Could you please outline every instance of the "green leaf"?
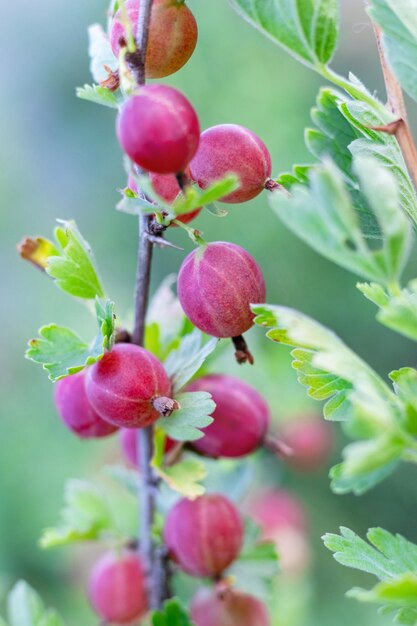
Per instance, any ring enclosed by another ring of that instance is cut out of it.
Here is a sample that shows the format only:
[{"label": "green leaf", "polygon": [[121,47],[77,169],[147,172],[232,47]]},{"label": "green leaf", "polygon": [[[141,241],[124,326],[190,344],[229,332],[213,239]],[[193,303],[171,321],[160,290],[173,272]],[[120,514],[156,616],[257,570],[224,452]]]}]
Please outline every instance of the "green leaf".
[{"label": "green leaf", "polygon": [[71,479],[66,484],[64,495],[64,506],[61,512],[61,522],[56,528],[49,528],[45,530],[40,540],[41,548],[48,548],[66,545],[77,542],[99,540],[104,533],[109,533],[114,530],[113,522],[109,506],[103,494],[93,485],[86,481]]},{"label": "green leaf", "polygon": [[172,206],[172,211],[175,217],[189,212],[201,207],[210,206],[215,202],[228,195],[239,188],[240,184],[238,178],[234,175],[229,175],[223,179],[216,181],[204,190],[195,185],[188,185],[183,194],[178,197],[174,202]]},{"label": "green leaf", "polygon": [[[37,593],[24,581],[19,581],[13,588],[8,597],[7,607],[8,611],[8,618],[10,622],[10,626],[64,626],[64,622],[57,612],[52,609],[45,610],[43,602]],[[7,626],[5,622],[0,617],[0,626]]]},{"label": "green leaf", "polygon": [[364,234],[353,202],[341,172],[331,162],[327,162],[311,171],[309,183],[310,187],[294,185],[291,197],[277,191],[269,195],[269,202],[286,226],[319,253],[349,270],[384,284],[395,282],[401,273],[410,253],[411,228],[407,219],[400,209],[396,185],[393,177],[382,167],[376,161],[357,156],[354,161],[354,168],[361,185],[361,191],[372,209],[384,238],[378,245],[371,245]]},{"label": "green leaf", "polygon": [[236,579],[236,586],[241,590],[256,596],[267,602],[279,570],[279,561],[275,545],[273,542],[262,540],[262,530],[248,518],[245,522],[245,538],[243,548],[238,558],[228,570],[226,574]]},{"label": "green leaf", "polygon": [[201,483],[207,475],[207,471],[205,466],[201,461],[194,457],[189,457],[172,466],[163,468],[153,465],[155,472],[171,489],[179,493],[183,496],[190,499],[194,499],[204,494],[205,488]]},{"label": "green leaf", "polygon": [[208,357],[214,350],[218,344],[218,339],[214,338],[209,339],[206,343],[203,343],[204,334],[196,328],[193,332],[188,334],[183,337],[178,349],[170,353],[164,365],[168,375],[172,379],[173,391],[178,391],[183,388],[186,384],[198,371]]},{"label": "green leaf", "polygon": [[346,447],[343,452],[344,462],[332,469],[332,488],[337,492],[348,492],[363,493],[394,470],[399,459],[408,458],[409,453],[414,457],[416,444],[404,428],[406,407],[374,370],[348,348],[335,334],[303,314],[285,307],[268,305],[257,305],[252,307],[256,315],[255,324],[271,329],[266,334],[273,341],[297,348],[292,353],[294,358],[293,367],[297,370],[299,381],[309,389],[309,394],[316,399],[330,399],[331,406],[327,405],[327,416],[346,420],[345,429],[351,437],[361,440]]},{"label": "green leaf", "polygon": [[104,302],[97,299],[95,305],[97,321],[99,326],[100,332],[97,342],[101,342],[102,347],[107,350],[111,350],[113,345],[115,326],[115,322],[114,303],[108,299]]},{"label": "green leaf", "polygon": [[194,441],[201,438],[204,434],[198,429],[208,427],[214,421],[211,416],[215,409],[215,404],[210,394],[206,392],[184,392],[174,396],[181,406],[179,410],[174,411],[171,416],[160,418],[158,424],[170,438],[179,441]]},{"label": "green leaf", "polygon": [[78,87],[76,90],[76,96],[81,99],[97,104],[108,107],[118,109],[120,104],[121,104],[114,92],[113,92],[107,88],[97,85],[90,85],[86,84],[82,87]]},{"label": "green leaf", "polygon": [[[82,340],[75,332],[68,328],[52,324],[42,327],[39,331],[39,337],[28,342],[29,347],[26,353],[26,358],[42,365],[44,369],[48,371],[50,380],[54,382],[69,375],[73,374],[96,362],[102,358],[105,348],[112,343],[112,334],[110,334],[110,317],[102,318],[100,331],[93,343],[89,345]],[[109,303],[109,308],[113,303]]]},{"label": "green leaf", "polygon": [[62,225],[56,229],[55,233],[57,241],[61,249],[59,256],[54,255],[48,258],[46,271],[55,280],[58,287],[74,296],[87,299],[104,298],[104,291],[99,278],[94,258],[90,246],[82,237],[74,221],[59,221]]},{"label": "green leaf", "polygon": [[368,531],[367,538],[369,542],[364,541],[352,531],[346,528],[340,528],[341,535],[328,534],[323,537],[325,546],[334,553],[334,558],[343,565],[372,574],[382,581],[368,591],[356,588],[349,591],[348,596],[363,602],[372,602],[384,605],[384,613],[394,609],[400,609],[395,618],[396,623],[415,624],[413,620],[417,613],[417,545],[408,541],[400,535],[394,535],[380,528],[375,528]]},{"label": "green leaf", "polygon": [[393,294],[384,290],[382,286],[376,283],[358,283],[357,287],[365,296],[368,299],[378,306],[379,310],[376,317],[378,321],[395,331],[413,340],[417,340],[417,280],[414,280],[409,283],[408,287],[397,291]]},{"label": "green leaf", "polygon": [[128,188],[120,190],[123,199],[115,206],[117,210],[131,215],[154,214],[158,207],[154,203],[150,202],[141,194],[134,192]]},{"label": "green leaf", "polygon": [[174,598],[165,602],[163,608],[159,611],[154,611],[151,615],[152,626],[193,626],[191,619],[178,598]]},{"label": "green leaf", "polygon": [[405,427],[408,432],[416,437],[417,433],[417,370],[409,367],[405,367],[392,372],[388,375],[394,384],[394,389],[396,393],[401,399],[405,406],[406,412]]},{"label": "green leaf", "polygon": [[339,23],[339,8],[337,0],[229,0],[232,7],[247,21],[301,62],[313,68],[318,69],[331,60],[337,43]]},{"label": "green leaf", "polygon": [[383,46],[387,53],[389,62],[405,91],[417,101],[417,31],[416,4],[415,0],[371,0],[370,15],[379,25],[383,32]]}]

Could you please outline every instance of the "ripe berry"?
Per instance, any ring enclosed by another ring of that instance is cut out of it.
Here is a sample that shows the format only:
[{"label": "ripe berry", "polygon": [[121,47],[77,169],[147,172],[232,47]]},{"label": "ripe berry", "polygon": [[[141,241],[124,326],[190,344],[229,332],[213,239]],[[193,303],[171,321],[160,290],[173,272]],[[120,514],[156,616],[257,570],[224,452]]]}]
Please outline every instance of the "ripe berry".
[{"label": "ripe berry", "polygon": [[85,388],[85,379],[86,369],[82,371],[58,381],[55,388],[54,400],[58,412],[65,425],[73,432],[81,438],[96,438],[105,437],[113,433],[117,430],[117,426],[110,424],[101,418],[95,411],[88,400]]},{"label": "ripe berry", "polygon": [[223,593],[219,593],[216,589],[204,588],[199,591],[192,600],[190,608],[191,617],[196,626],[270,626],[270,621],[267,610],[263,603],[253,596],[233,590],[228,590]]},{"label": "ripe berry", "polygon": [[[196,46],[198,34],[197,24],[192,13],[185,4],[170,0],[153,0],[145,67],[147,78],[162,78],[178,71],[190,58]],[[126,39],[125,29],[121,21],[120,11],[118,11],[113,19],[110,30],[109,37],[113,53],[118,57],[120,50],[120,42]],[[127,0],[125,5],[134,34],[138,22],[139,8],[139,0]]]},{"label": "ripe berry", "polygon": [[271,175],[272,168],[270,155],[264,143],[251,131],[241,126],[233,124],[223,124],[208,129],[201,134],[199,149],[196,155],[190,164],[192,178],[204,189],[215,181],[223,178],[228,174],[236,174],[240,181],[240,187],[235,191],[220,200],[226,203],[238,203],[250,200],[257,196],[264,188],[267,180]]},{"label": "ripe berry", "polygon": [[216,405],[216,409],[212,415],[214,422],[204,430],[204,437],[194,442],[193,447],[198,451],[208,456],[236,458],[252,453],[262,444],[268,428],[270,417],[268,406],[260,394],[248,384],[234,377],[226,375],[209,375],[196,380],[187,387],[187,391],[206,391],[210,393]]},{"label": "ripe berry", "polygon": [[155,356],[146,350],[132,344],[117,344],[111,351],[106,353],[103,358],[88,369],[86,383],[86,390],[89,401],[100,416],[107,421],[120,427],[137,428],[148,426],[157,420],[160,416],[153,406],[153,399],[170,395],[171,385],[163,366]]},{"label": "ripe berry", "polygon": [[[172,204],[174,201],[181,192],[176,176],[172,174],[160,174],[150,173],[150,178],[154,191],[163,199]],[[199,208],[184,214],[177,217],[178,220],[185,224],[190,223],[203,209]],[[135,193],[138,193],[137,185],[132,176],[129,176],[128,183],[129,188]],[[176,223],[171,226],[177,227]]]},{"label": "ripe berry", "polygon": [[161,174],[175,174],[184,171],[197,150],[199,142],[199,122],[193,107],[183,94],[171,87],[157,84],[141,87],[138,92],[127,100],[120,110],[117,119],[117,135],[122,148],[135,163],[146,170]]},{"label": "ripe berry", "polygon": [[280,558],[281,572],[286,575],[297,576],[303,574],[310,564],[310,549],[306,532],[307,522],[306,514],[300,501],[293,495],[281,489],[263,491],[249,502],[248,511],[251,518],[262,528],[264,540],[275,542]]},{"label": "ripe berry", "polygon": [[[138,467],[139,465],[139,460],[137,440],[137,430],[124,428],[120,430],[120,443],[122,451],[127,461],[133,466]],[[167,453],[177,445],[177,442],[167,437],[165,443],[165,453]]]},{"label": "ripe berry", "polygon": [[125,551],[119,556],[111,552],[102,556],[94,566],[90,574],[88,588],[89,598],[94,610],[105,623],[127,624],[142,618],[147,611],[146,584],[143,569],[137,554],[131,551]]},{"label": "ripe berry", "polygon": [[178,297],[186,315],[195,326],[210,335],[221,338],[237,337],[247,331],[253,324],[253,315],[250,309],[250,303],[261,303],[265,301],[265,284],[261,269],[251,255],[242,248],[234,244],[225,242],[215,242],[200,247],[188,255],[181,266],[178,278]]},{"label": "ripe berry", "polygon": [[285,443],[292,449],[293,453],[288,459],[288,463],[298,470],[303,472],[316,471],[326,463],[331,453],[333,445],[332,431],[329,424],[324,421],[320,416],[312,415],[299,419],[295,419],[290,421],[283,426],[281,430],[281,436]]},{"label": "ripe berry", "polygon": [[164,540],[171,556],[183,571],[191,575],[202,577],[218,576],[236,559],[242,546],[243,538],[243,526],[239,513],[234,504],[223,496],[215,494],[202,496],[193,501],[182,499],[171,510],[166,519],[164,533]]}]

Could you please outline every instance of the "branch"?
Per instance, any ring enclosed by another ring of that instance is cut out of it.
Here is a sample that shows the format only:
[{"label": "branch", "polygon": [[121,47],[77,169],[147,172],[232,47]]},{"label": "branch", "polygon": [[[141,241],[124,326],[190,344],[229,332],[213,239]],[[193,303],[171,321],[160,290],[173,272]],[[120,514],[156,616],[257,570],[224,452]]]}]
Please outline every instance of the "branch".
[{"label": "branch", "polygon": [[[140,467],[141,483],[139,489],[140,511],[140,534],[139,545],[147,576],[149,609],[160,609],[165,594],[166,584],[166,568],[159,551],[155,547],[152,535],[158,482],[151,466],[151,461],[153,454],[153,426],[138,430],[138,447],[140,454]],[[139,346],[143,346],[145,330],[146,317],[149,295],[153,242],[149,235],[150,216],[141,215],[139,219],[139,243],[135,290],[135,304],[134,327],[132,338],[132,342]],[[148,39],[150,19],[153,0],[140,0],[136,39],[138,51],[135,61],[135,75],[139,86],[145,84],[145,63]]]},{"label": "branch", "polygon": [[410,175],[417,190],[417,151],[407,119],[407,113],[404,99],[401,87],[395,75],[389,66],[386,58],[382,43],[382,32],[380,28],[374,24],[374,28],[380,60],[387,94],[388,106],[392,112],[398,119],[385,127],[380,127],[376,129],[384,132],[388,132],[396,137],[399,144]]}]

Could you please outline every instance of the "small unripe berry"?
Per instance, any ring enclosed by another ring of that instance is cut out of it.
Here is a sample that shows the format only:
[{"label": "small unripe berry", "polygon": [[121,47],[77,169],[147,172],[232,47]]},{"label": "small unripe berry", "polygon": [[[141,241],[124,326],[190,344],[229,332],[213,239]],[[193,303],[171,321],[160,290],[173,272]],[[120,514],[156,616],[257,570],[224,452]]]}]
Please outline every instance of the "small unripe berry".
[{"label": "small unripe berry", "polygon": [[154,84],[141,87],[136,94],[130,97],[120,109],[117,120],[117,136],[124,151],[136,164],[146,170],[161,174],[176,174],[184,171],[197,150],[199,142],[199,122],[194,109],[185,96],[174,88],[163,85]]},{"label": "small unripe berry", "polygon": [[244,456],[253,452],[262,444],[268,428],[270,417],[268,406],[260,394],[252,387],[246,383],[234,377],[226,375],[208,375],[194,381],[187,387],[187,391],[205,391],[210,393],[217,407],[212,415],[215,421],[204,430],[204,437],[194,442],[193,447],[198,451],[208,456],[236,458]]},{"label": "small unripe berry", "polygon": [[250,200],[257,196],[265,187],[266,180],[270,178],[272,169],[271,158],[267,148],[258,136],[249,130],[241,126],[233,124],[223,124],[208,129],[201,134],[199,149],[190,164],[192,178],[204,189],[215,181],[223,178],[229,174],[235,174],[239,179],[240,185],[237,190],[222,198],[221,201],[227,203],[238,203]]},{"label": "small unripe berry", "polygon": [[[150,181],[155,192],[163,199],[172,204],[181,192],[177,178],[174,174],[160,174],[150,173]],[[199,208],[179,216],[175,218],[185,224],[189,223],[203,210]],[[128,186],[134,193],[138,193],[138,188],[133,176],[130,175],[128,179]],[[176,223],[171,226],[177,227]],[[188,174],[188,167],[185,173]]]},{"label": "small unripe berry", "polygon": [[253,324],[253,315],[250,308],[251,303],[261,303],[265,301],[265,283],[260,267],[249,253],[239,246],[225,242],[216,242],[201,246],[187,256],[182,265],[178,277],[178,297],[186,315],[195,326],[206,333],[219,338],[238,337],[249,329]]},{"label": "small unripe berry", "polygon": [[[153,0],[149,30],[148,43],[145,66],[147,78],[162,78],[178,71],[189,60],[196,46],[198,34],[198,28],[193,14],[185,4],[170,0]],[[114,54],[118,57],[120,50],[120,42],[126,39],[125,29],[121,20],[120,9],[114,17],[111,26],[109,36],[111,46]],[[128,0],[125,4],[129,19],[132,25],[133,35],[138,24],[139,10],[139,0]]]},{"label": "small unripe berry", "polygon": [[283,440],[292,450],[292,455],[287,458],[288,463],[301,472],[306,472],[315,471],[326,464],[332,451],[333,443],[332,431],[330,425],[317,415],[312,415],[298,419],[294,419],[283,425],[281,432],[281,436]]},{"label": "small unripe berry", "polygon": [[62,420],[67,427],[82,439],[107,437],[117,430],[117,426],[107,422],[100,417],[93,408],[88,400],[85,388],[85,381],[86,369],[82,371],[58,381],[56,384],[54,398],[57,410]]},{"label": "small unripe berry", "polygon": [[160,416],[153,406],[153,400],[159,397],[169,397],[171,390],[171,384],[162,364],[154,355],[144,349],[132,344],[117,344],[111,351],[106,353],[103,358],[88,369],[86,383],[86,390],[89,401],[100,416],[107,421],[120,427],[137,428],[148,426],[157,420]]},{"label": "small unripe berry", "polygon": [[[137,429],[129,429],[125,428],[120,430],[120,443],[122,451],[128,463],[136,467],[139,467],[140,460],[137,441]],[[177,442],[167,437],[165,443],[165,453],[167,453],[177,445]]]},{"label": "small unripe berry", "polygon": [[143,569],[137,553],[130,551],[123,551],[121,555],[110,553],[103,555],[93,568],[89,578],[88,593],[93,609],[105,623],[118,624],[128,624],[144,616],[147,610],[146,583]]},{"label": "small unripe berry", "polygon": [[251,518],[262,528],[264,540],[274,542],[280,557],[281,572],[285,575],[292,576],[301,576],[308,567],[310,562],[310,549],[306,530],[307,524],[307,517],[301,502],[293,495],[281,489],[271,489],[260,493],[249,502],[248,511]]},{"label": "small unripe berry", "polygon": [[219,593],[216,589],[205,588],[198,591],[192,601],[190,607],[190,612],[193,623],[197,626],[270,626],[270,621],[267,609],[261,601],[250,595],[233,590],[227,590],[223,593]]},{"label": "small unripe berry", "polygon": [[236,559],[242,546],[243,538],[243,524],[238,511],[233,503],[221,495],[214,494],[202,496],[193,501],[182,499],[171,510],[166,519],[164,531],[164,540],[171,556],[182,570],[190,575],[202,577],[218,576]]}]

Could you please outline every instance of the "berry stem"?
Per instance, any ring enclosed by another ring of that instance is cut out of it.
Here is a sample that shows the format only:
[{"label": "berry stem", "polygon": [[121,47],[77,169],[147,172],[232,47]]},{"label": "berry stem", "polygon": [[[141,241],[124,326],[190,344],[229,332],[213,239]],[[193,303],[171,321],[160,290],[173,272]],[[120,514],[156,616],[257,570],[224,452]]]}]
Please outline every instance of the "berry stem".
[{"label": "berry stem", "polygon": [[[153,454],[153,438],[154,430],[151,426],[147,428],[138,430],[138,446],[140,457],[140,467],[141,483],[139,489],[140,513],[140,532],[139,545],[146,572],[148,589],[148,603],[150,609],[157,609],[161,607],[165,593],[165,567],[156,551],[152,535],[158,482],[151,465]],[[153,242],[149,236],[150,217],[142,214],[139,218],[139,231],[138,256],[135,291],[135,309],[134,328],[131,341],[137,345],[142,346],[144,342],[146,313],[148,304],[153,246]],[[138,62],[135,68],[135,75],[138,85],[145,85],[145,65],[150,19],[153,0],[140,0],[140,7],[136,38],[139,54]]]}]

